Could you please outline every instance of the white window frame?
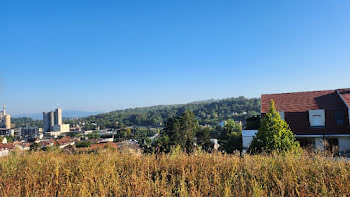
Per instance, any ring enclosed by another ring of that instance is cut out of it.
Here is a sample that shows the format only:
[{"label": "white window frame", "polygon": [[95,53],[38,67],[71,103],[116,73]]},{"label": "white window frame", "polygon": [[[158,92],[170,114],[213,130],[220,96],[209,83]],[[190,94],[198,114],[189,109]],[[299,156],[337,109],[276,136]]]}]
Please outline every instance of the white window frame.
[{"label": "white window frame", "polygon": [[[324,127],[325,125],[325,111],[322,109],[318,110],[309,110],[309,119],[310,127]],[[316,116],[320,116],[321,120],[320,119],[320,124],[318,124],[315,122],[315,118],[314,117]]]}]

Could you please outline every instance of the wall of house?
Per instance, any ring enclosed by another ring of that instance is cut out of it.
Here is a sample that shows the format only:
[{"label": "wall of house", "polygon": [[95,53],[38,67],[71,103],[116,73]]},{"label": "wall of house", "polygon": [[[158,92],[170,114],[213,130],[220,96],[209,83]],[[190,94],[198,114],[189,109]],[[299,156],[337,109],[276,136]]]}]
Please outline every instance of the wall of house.
[{"label": "wall of house", "polygon": [[6,150],[0,150],[0,157],[6,156],[9,155],[9,150],[5,149]]},{"label": "wall of house", "polygon": [[247,150],[249,147],[252,141],[254,136],[255,136],[258,131],[259,130],[243,130],[242,133],[242,145],[243,149]]},{"label": "wall of house", "polygon": [[346,152],[350,152],[350,137],[340,137],[338,138],[339,148],[339,152],[342,153]]},{"label": "wall of house", "polygon": [[316,150],[323,151],[324,149],[324,141],[322,137],[319,137],[315,138],[315,146]]},{"label": "wall of house", "polygon": [[[350,126],[349,121],[345,121],[349,119],[349,114],[348,110],[345,108],[341,110],[326,110],[325,113],[325,120],[326,120],[324,128],[320,127],[311,127],[310,125],[309,118],[309,114],[306,110],[306,112],[285,112],[285,120],[289,125],[293,132],[294,133],[298,135],[312,135],[335,134],[350,134]],[[336,122],[336,115],[335,115],[337,111],[342,111],[344,114],[344,124],[342,125],[337,125]]]},{"label": "wall of house", "polygon": [[285,116],[284,111],[280,111],[278,112],[281,118],[281,120],[285,120]]}]

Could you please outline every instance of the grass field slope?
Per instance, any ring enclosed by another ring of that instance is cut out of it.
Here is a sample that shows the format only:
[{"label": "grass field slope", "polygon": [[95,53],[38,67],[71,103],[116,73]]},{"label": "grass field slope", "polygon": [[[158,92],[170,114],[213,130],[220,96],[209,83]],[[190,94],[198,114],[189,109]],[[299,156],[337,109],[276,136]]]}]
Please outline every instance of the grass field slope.
[{"label": "grass field slope", "polygon": [[45,152],[19,153],[6,157],[0,158],[0,196],[348,196],[350,192],[350,163],[345,160],[335,160],[317,155],[288,155],[284,156],[276,155],[268,156],[260,155],[254,156],[248,155],[243,158],[238,156],[217,153],[209,154],[198,152],[190,155],[181,153],[175,153],[167,155],[142,154],[137,155],[111,150],[101,153],[70,155],[58,152]]}]

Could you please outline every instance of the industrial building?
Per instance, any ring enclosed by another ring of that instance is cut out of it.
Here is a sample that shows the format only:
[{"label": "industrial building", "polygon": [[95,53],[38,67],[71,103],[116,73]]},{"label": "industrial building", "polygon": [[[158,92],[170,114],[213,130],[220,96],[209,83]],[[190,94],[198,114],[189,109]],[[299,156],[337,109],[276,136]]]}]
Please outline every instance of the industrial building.
[{"label": "industrial building", "polygon": [[10,130],[11,128],[11,117],[10,115],[6,113],[6,105],[3,106],[3,111],[0,111],[0,129],[3,130]]},{"label": "industrial building", "polygon": [[28,126],[18,128],[18,130],[17,135],[22,136],[24,138],[39,138],[39,139],[43,137],[41,136],[43,131],[42,128],[35,127],[31,127],[27,125]]},{"label": "industrial building", "polygon": [[68,132],[70,131],[69,124],[63,124],[62,121],[62,109],[59,108],[54,111],[48,112],[43,112],[43,132],[51,136],[57,136],[62,134],[63,133]]}]

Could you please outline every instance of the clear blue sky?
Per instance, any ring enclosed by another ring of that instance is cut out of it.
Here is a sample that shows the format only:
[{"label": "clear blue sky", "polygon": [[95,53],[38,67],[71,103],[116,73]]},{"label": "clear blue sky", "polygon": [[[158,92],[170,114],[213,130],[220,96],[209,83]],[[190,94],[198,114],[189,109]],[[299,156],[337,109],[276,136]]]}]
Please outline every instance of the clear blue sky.
[{"label": "clear blue sky", "polygon": [[330,89],[350,87],[350,1],[295,0],[285,1],[256,1],[172,0],[106,1],[88,0],[24,1],[9,0],[0,2],[0,104],[6,103],[10,112],[15,114],[41,112],[60,106],[65,110],[106,111],[129,107],[182,103],[213,98],[223,98],[236,96],[257,97],[264,93]]}]

